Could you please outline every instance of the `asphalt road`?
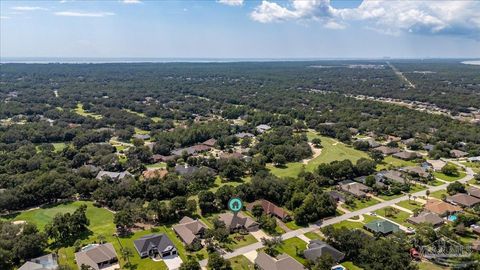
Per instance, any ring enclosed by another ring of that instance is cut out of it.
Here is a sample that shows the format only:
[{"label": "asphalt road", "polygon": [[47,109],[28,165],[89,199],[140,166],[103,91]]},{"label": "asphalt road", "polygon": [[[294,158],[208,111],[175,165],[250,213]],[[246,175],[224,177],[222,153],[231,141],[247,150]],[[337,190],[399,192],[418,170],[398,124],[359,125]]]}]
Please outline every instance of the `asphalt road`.
[{"label": "asphalt road", "polygon": [[[318,229],[330,225],[349,219],[356,216],[369,213],[397,203],[401,201],[408,200],[408,195],[407,195],[387,201],[381,202],[375,205],[335,217],[322,220],[310,225],[309,227],[299,229],[285,233],[281,236],[283,240],[289,239]],[[263,247],[262,242],[258,242],[235,250],[222,255],[225,259],[229,259]],[[411,196],[426,196],[426,190],[430,190],[431,193],[441,190],[445,190],[450,183],[446,183],[438,186],[430,186],[428,189],[411,194]],[[473,179],[474,173],[472,169],[465,166],[455,161],[447,160],[457,165],[466,169],[467,176],[457,181],[465,183],[472,179]],[[206,267],[208,261],[206,259],[199,262],[202,267]]]}]

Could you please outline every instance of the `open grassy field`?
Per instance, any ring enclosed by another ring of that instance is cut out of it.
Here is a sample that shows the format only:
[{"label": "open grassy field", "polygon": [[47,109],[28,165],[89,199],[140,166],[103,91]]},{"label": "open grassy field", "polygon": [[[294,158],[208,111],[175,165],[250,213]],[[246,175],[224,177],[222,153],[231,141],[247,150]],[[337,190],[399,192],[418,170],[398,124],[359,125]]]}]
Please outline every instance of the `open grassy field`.
[{"label": "open grassy field", "polygon": [[447,192],[445,191],[447,190],[441,190],[433,192],[429,195],[429,197],[433,197],[434,198],[440,199],[442,198],[442,194],[444,194],[448,196]]},{"label": "open grassy field", "polygon": [[[145,235],[153,233],[166,233],[178,249],[181,259],[185,260],[189,254],[201,259],[205,257],[203,250],[193,254],[186,252],[183,245],[171,228],[166,226],[156,227],[151,230],[138,231],[127,237],[121,237],[117,239],[113,234],[115,233],[115,227],[113,221],[113,213],[103,208],[94,207],[92,202],[81,201],[57,205],[52,207],[42,208],[22,212],[21,214],[6,219],[13,220],[24,220],[30,223],[36,224],[42,231],[46,224],[50,222],[57,213],[71,213],[83,204],[87,204],[87,217],[90,221],[89,227],[91,234],[86,238],[81,240],[83,246],[90,243],[98,242],[99,235],[105,236],[106,242],[113,243],[119,257],[122,266],[124,262],[120,255],[121,246],[130,248],[135,255],[129,260],[137,270],[162,269],[167,269],[163,262],[155,262],[149,259],[140,259],[133,246],[133,241]],[[77,269],[74,259],[74,247],[63,247],[58,250],[60,264],[69,265],[73,269]]]},{"label": "open grassy field", "polygon": [[464,165],[468,167],[472,168],[472,170],[476,173],[480,173],[480,162],[460,162]]},{"label": "open grassy field", "polygon": [[457,176],[449,176],[444,174],[440,172],[434,172],[433,174],[435,177],[445,181],[451,182],[456,181],[466,176],[466,173],[462,171],[459,171],[459,175]]},{"label": "open grassy field", "polygon": [[406,161],[390,156],[386,156],[388,157],[385,157],[381,164],[378,164],[376,169],[378,170],[382,170],[394,168],[410,166],[413,166],[418,165],[414,162],[410,161]]},{"label": "open grassy field", "polygon": [[283,243],[281,247],[277,248],[280,254],[285,253],[289,255],[294,258],[301,263],[303,264],[307,263],[305,259],[297,255],[297,250],[301,251],[306,249],[307,243],[297,237],[295,237],[283,241]]},{"label": "open grassy field", "polygon": [[400,209],[392,208],[397,212],[393,212],[392,210],[392,215],[386,216],[385,213],[385,209],[387,208],[391,208],[393,207],[388,207],[380,209],[374,212],[377,213],[375,214],[382,216],[406,227],[411,226],[411,224],[406,221],[411,215],[411,214],[404,211],[398,210]]},{"label": "open grassy field", "polygon": [[254,266],[254,264],[248,260],[245,256],[241,255],[230,259],[229,260],[231,264],[232,269],[245,270],[251,270],[255,269]]},{"label": "open grassy field", "polygon": [[153,169],[166,168],[166,163],[164,162],[157,162],[159,163],[149,164],[145,166],[148,169]]},{"label": "open grassy field", "polygon": [[78,103],[77,106],[74,111],[78,114],[87,117],[91,117],[98,120],[99,119],[100,119],[104,116],[97,114],[85,111],[82,103]]},{"label": "open grassy field", "polygon": [[423,204],[417,201],[410,200],[410,202],[407,200],[397,203],[398,207],[399,206],[410,210],[413,211],[416,209],[421,209]]},{"label": "open grassy field", "polygon": [[306,165],[301,162],[295,162],[287,163],[285,167],[277,168],[270,164],[266,167],[275,175],[281,177],[297,177],[300,172],[304,169],[307,171],[313,171],[322,163],[329,163],[336,160],[341,160],[348,159],[355,163],[359,158],[368,158],[368,156],[365,152],[359,151],[347,145],[332,138],[321,136],[311,131],[307,132],[307,136],[310,142],[314,138],[321,138],[322,151],[319,156],[309,161]]},{"label": "open grassy field", "polygon": [[[256,238],[254,237],[250,234],[245,235],[241,235],[237,233],[229,235],[229,240],[230,238],[231,242],[224,245],[230,250],[234,250],[257,242]],[[237,239],[237,238],[241,238],[242,239]]]},{"label": "open grassy field", "polygon": [[317,233],[313,232],[308,232],[304,234],[307,238],[314,240],[323,240],[322,236]]},{"label": "open grassy field", "polygon": [[371,198],[369,199],[362,199],[364,200],[356,199],[354,200],[355,204],[354,206],[345,205],[345,209],[346,208],[351,211],[354,211],[362,209],[376,204],[381,202],[375,199]]}]

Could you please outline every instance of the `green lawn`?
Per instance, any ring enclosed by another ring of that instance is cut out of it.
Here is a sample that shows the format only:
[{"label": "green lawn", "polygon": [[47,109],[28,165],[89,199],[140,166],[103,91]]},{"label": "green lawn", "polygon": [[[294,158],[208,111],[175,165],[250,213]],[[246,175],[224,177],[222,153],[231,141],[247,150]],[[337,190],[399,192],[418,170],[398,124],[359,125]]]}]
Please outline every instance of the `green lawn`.
[{"label": "green lawn", "polygon": [[74,111],[78,114],[82,116],[89,117],[91,117],[98,120],[99,119],[100,119],[104,116],[97,114],[93,113],[85,111],[85,110],[82,103],[77,103],[77,106]]},{"label": "green lawn", "polygon": [[296,224],[295,221],[290,221],[284,224],[288,227],[288,228],[292,230],[296,230],[302,228],[303,228],[303,227]]},{"label": "green lawn", "polygon": [[472,170],[476,173],[480,173],[480,162],[460,162],[464,165],[468,167],[472,168]]},{"label": "green lawn", "polygon": [[149,164],[145,166],[148,169],[166,168],[166,163],[164,162],[160,162],[153,164]]},{"label": "green lawn", "polygon": [[[256,238],[254,237],[250,234],[245,235],[241,235],[237,233],[236,233],[229,235],[229,240],[230,238],[231,242],[224,245],[228,248],[226,249],[234,250],[257,242]],[[237,240],[236,237],[238,237],[243,238],[238,240]]]},{"label": "green lawn", "polygon": [[295,237],[283,241],[283,243],[281,247],[277,248],[280,254],[286,253],[287,254],[294,258],[301,263],[303,264],[307,263],[305,259],[297,255],[297,249],[299,252],[306,249],[307,243],[297,237]]},{"label": "green lawn", "polygon": [[466,173],[462,171],[459,170],[459,175],[457,176],[449,176],[444,174],[440,172],[434,172],[433,174],[435,177],[445,181],[451,182],[456,181],[464,177],[465,177]]},{"label": "green lawn", "polygon": [[345,227],[352,230],[355,229],[362,229],[364,224],[361,222],[356,222],[345,220],[340,222],[339,222],[332,225],[334,228],[340,228]]},{"label": "green lawn", "polygon": [[[10,219],[13,220],[24,220],[30,223],[35,223],[42,231],[46,224],[50,222],[57,213],[71,213],[81,205],[86,203],[87,207],[86,215],[90,222],[89,228],[91,233],[87,238],[81,240],[83,246],[84,245],[98,241],[98,236],[102,235],[106,238],[106,242],[113,243],[119,257],[121,265],[125,264],[120,255],[120,247],[119,240],[123,247],[128,247],[133,251],[134,255],[130,260],[137,270],[162,269],[167,269],[163,262],[155,262],[149,259],[140,259],[133,246],[133,241],[145,235],[153,233],[166,233],[175,245],[183,261],[187,258],[187,253],[183,245],[171,228],[164,226],[154,228],[153,230],[139,231],[128,237],[118,239],[112,235],[115,233],[115,227],[113,223],[113,213],[103,208],[94,207],[92,202],[80,201],[62,204],[52,207],[42,208],[24,212]],[[69,265],[73,269],[77,269],[74,259],[74,247],[65,247],[59,249],[59,260],[61,264]],[[191,255],[203,254],[205,251],[201,251]]]},{"label": "green lawn", "polygon": [[362,199],[356,199],[354,200],[355,204],[353,207],[348,205],[345,205],[345,209],[346,208],[351,211],[354,211],[362,209],[367,207],[372,206],[380,202],[381,201],[371,198],[370,199],[366,199],[360,200]]},{"label": "green lawn", "polygon": [[160,117],[151,117],[151,120],[155,122],[159,122],[163,119]]},{"label": "green lawn", "polygon": [[322,151],[320,155],[312,160],[306,165],[301,162],[295,162],[287,163],[285,167],[277,168],[270,164],[267,167],[273,174],[279,177],[297,177],[304,167],[306,171],[313,171],[317,168],[319,164],[324,163],[329,163],[336,160],[341,160],[348,159],[354,162],[361,158],[368,158],[368,155],[364,152],[355,149],[347,145],[332,138],[327,137],[318,135],[311,131],[307,132],[307,136],[310,142],[314,138],[320,138],[322,143]]},{"label": "green lawn", "polygon": [[135,127],[134,129],[135,133],[135,134],[146,135],[150,134],[150,131],[140,129]]},{"label": "green lawn", "polygon": [[419,270],[445,270],[450,269],[447,267],[443,267],[436,264],[432,263],[428,261],[424,261],[417,263]]},{"label": "green lawn", "polygon": [[385,157],[381,164],[378,164],[376,169],[378,170],[382,170],[386,169],[402,167],[411,166],[413,166],[418,165],[414,162],[410,161],[406,161],[390,156],[386,156],[388,157]]},{"label": "green lawn", "polygon": [[346,261],[348,262],[344,262],[340,264],[349,270],[363,270],[363,268],[359,267],[354,264],[352,263],[354,262]]},{"label": "green lawn", "polygon": [[411,202],[407,201],[409,200],[402,201],[396,204],[399,206],[410,210],[413,211],[416,209],[421,209],[423,204],[422,204],[419,202],[413,201],[413,199],[409,201]]},{"label": "green lawn", "polygon": [[136,115],[141,117],[145,117],[147,116],[143,113],[137,112],[132,110],[126,109],[122,109],[125,111]]},{"label": "green lawn", "polygon": [[392,215],[388,216],[385,215],[385,209],[390,207],[385,207],[387,208],[378,209],[380,210],[375,211],[376,214],[382,216],[391,220],[406,227],[411,226],[411,224],[406,221],[411,215],[411,214],[401,210],[394,208],[396,212],[395,215],[392,211]]},{"label": "green lawn", "polygon": [[231,264],[232,269],[237,270],[251,270],[255,269],[254,266],[254,264],[248,260],[245,256],[241,255],[230,259],[228,260],[232,263]]},{"label": "green lawn", "polygon": [[445,190],[440,190],[438,191],[437,191],[430,193],[429,197],[433,197],[439,199],[443,198],[442,197],[442,194],[444,194],[448,196],[447,191]]},{"label": "green lawn", "polygon": [[307,238],[314,240],[316,239],[321,240],[322,240],[321,234],[320,236],[318,233],[312,232],[308,232],[304,234]]},{"label": "green lawn", "polygon": [[66,143],[62,142],[58,143],[52,143],[55,152],[60,152],[67,146]]}]

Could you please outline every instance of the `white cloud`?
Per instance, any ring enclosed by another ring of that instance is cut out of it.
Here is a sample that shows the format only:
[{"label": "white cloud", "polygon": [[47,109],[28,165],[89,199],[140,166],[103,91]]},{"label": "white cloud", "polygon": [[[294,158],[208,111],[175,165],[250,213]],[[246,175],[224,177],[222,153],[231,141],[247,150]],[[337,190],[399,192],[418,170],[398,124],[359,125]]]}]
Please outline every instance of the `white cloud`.
[{"label": "white cloud", "polygon": [[480,36],[480,1],[475,0],[453,1],[403,0],[364,0],[357,8],[343,9],[336,9],[331,6],[330,0],[291,0],[286,4],[281,5],[275,2],[264,0],[253,11],[250,15],[253,20],[263,23],[286,21],[312,20],[322,22],[324,27],[334,29],[344,29],[349,22],[360,22],[367,28],[385,33],[394,34],[405,32],[413,33],[450,34]]},{"label": "white cloud", "polygon": [[244,1],[245,0],[218,0],[218,4],[219,3],[231,6],[239,6],[243,5]]},{"label": "white cloud", "polygon": [[80,17],[102,17],[111,16],[115,15],[115,13],[109,12],[84,12],[66,11],[63,11],[59,12],[55,12],[54,14],[58,16]]},{"label": "white cloud", "polygon": [[251,14],[251,18],[256,21],[264,23],[293,20],[321,20],[325,18],[330,18],[334,15],[335,9],[331,7],[330,0],[292,0],[290,5],[287,7],[282,6],[274,2],[264,0],[259,6],[257,6]]},{"label": "white cloud", "polygon": [[125,4],[140,4],[143,3],[139,0],[123,0],[122,2]]},{"label": "white cloud", "polygon": [[18,11],[33,11],[42,10],[44,11],[48,9],[36,6],[16,6],[11,8],[11,9]]},{"label": "white cloud", "polygon": [[8,19],[11,17],[5,16],[0,16],[0,19],[5,20],[3,19]]}]

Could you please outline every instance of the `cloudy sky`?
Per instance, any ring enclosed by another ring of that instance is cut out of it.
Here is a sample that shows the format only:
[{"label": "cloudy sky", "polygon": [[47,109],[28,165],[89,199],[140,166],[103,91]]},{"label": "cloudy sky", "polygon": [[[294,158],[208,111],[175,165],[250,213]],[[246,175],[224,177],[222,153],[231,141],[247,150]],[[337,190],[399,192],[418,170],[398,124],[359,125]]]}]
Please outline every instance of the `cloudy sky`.
[{"label": "cloudy sky", "polygon": [[480,57],[480,1],[451,1],[339,0],[226,0],[168,1],[127,0],[97,1],[75,0],[52,1],[1,1],[0,2],[0,57],[104,57],[207,58],[362,58],[393,57],[412,58],[435,57]]}]

